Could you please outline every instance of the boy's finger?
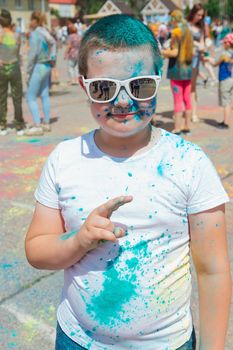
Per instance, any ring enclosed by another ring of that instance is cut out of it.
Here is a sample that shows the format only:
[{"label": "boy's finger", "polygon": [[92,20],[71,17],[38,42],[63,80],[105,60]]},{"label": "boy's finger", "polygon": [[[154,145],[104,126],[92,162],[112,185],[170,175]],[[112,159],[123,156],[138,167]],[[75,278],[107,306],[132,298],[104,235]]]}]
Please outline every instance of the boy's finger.
[{"label": "boy's finger", "polygon": [[115,227],[113,231],[113,232],[117,239],[118,238],[125,236],[125,230],[123,228],[119,227]]},{"label": "boy's finger", "polygon": [[123,205],[132,201],[133,197],[131,196],[120,196],[110,200],[104,204],[95,209],[94,212],[99,215],[108,218],[110,218],[113,212]]}]

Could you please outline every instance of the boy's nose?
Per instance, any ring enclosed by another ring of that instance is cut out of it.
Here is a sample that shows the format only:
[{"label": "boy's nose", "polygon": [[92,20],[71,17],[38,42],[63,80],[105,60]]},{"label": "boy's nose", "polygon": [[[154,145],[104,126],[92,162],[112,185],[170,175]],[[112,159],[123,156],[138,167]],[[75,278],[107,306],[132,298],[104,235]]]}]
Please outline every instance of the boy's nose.
[{"label": "boy's nose", "polygon": [[114,101],[114,105],[116,106],[127,107],[133,105],[133,101],[127,93],[125,89],[123,88],[122,88],[119,93],[115,100]]}]

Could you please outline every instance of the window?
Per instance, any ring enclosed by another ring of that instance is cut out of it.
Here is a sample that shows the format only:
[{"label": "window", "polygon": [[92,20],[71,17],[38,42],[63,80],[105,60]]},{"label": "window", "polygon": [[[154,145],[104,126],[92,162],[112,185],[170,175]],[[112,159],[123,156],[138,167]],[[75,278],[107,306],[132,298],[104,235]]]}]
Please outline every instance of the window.
[{"label": "window", "polygon": [[34,0],[28,0],[28,10],[32,11],[36,9],[35,8]]},{"label": "window", "polygon": [[21,9],[22,7],[22,0],[15,0],[15,5],[16,9]]}]

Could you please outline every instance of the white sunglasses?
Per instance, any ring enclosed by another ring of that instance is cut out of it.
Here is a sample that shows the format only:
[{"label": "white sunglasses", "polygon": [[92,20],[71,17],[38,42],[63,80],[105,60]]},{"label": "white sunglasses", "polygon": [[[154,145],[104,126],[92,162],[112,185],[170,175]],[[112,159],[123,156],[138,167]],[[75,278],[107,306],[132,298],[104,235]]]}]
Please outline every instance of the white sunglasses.
[{"label": "white sunglasses", "polygon": [[156,95],[161,78],[159,75],[149,75],[147,76],[141,76],[135,77],[125,80],[120,81],[120,80],[106,78],[102,78],[86,79],[82,76],[82,81],[86,88],[87,94],[91,101],[98,103],[108,103],[116,98],[120,91],[121,87],[124,87],[129,96],[134,100],[139,101],[144,101],[148,100],[152,98]]}]

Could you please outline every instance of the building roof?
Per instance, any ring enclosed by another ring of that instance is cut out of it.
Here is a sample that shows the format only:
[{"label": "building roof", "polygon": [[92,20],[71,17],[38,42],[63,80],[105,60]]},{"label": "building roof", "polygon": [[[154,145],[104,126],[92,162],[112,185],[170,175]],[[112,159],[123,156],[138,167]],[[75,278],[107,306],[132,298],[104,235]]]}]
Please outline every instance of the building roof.
[{"label": "building roof", "polygon": [[135,14],[134,10],[126,3],[121,1],[117,1],[111,0],[121,11],[123,14],[127,14],[130,15]]},{"label": "building roof", "polygon": [[76,4],[76,0],[48,0],[48,3],[51,4],[61,4],[70,5],[74,5]]},{"label": "building roof", "polygon": [[151,0],[147,2],[145,6],[144,5],[141,11],[142,12],[151,2],[152,7],[154,7],[153,3],[157,3],[155,6],[159,3],[163,4],[169,11],[172,11],[176,9],[181,9],[171,0],[161,0],[155,1]]}]

